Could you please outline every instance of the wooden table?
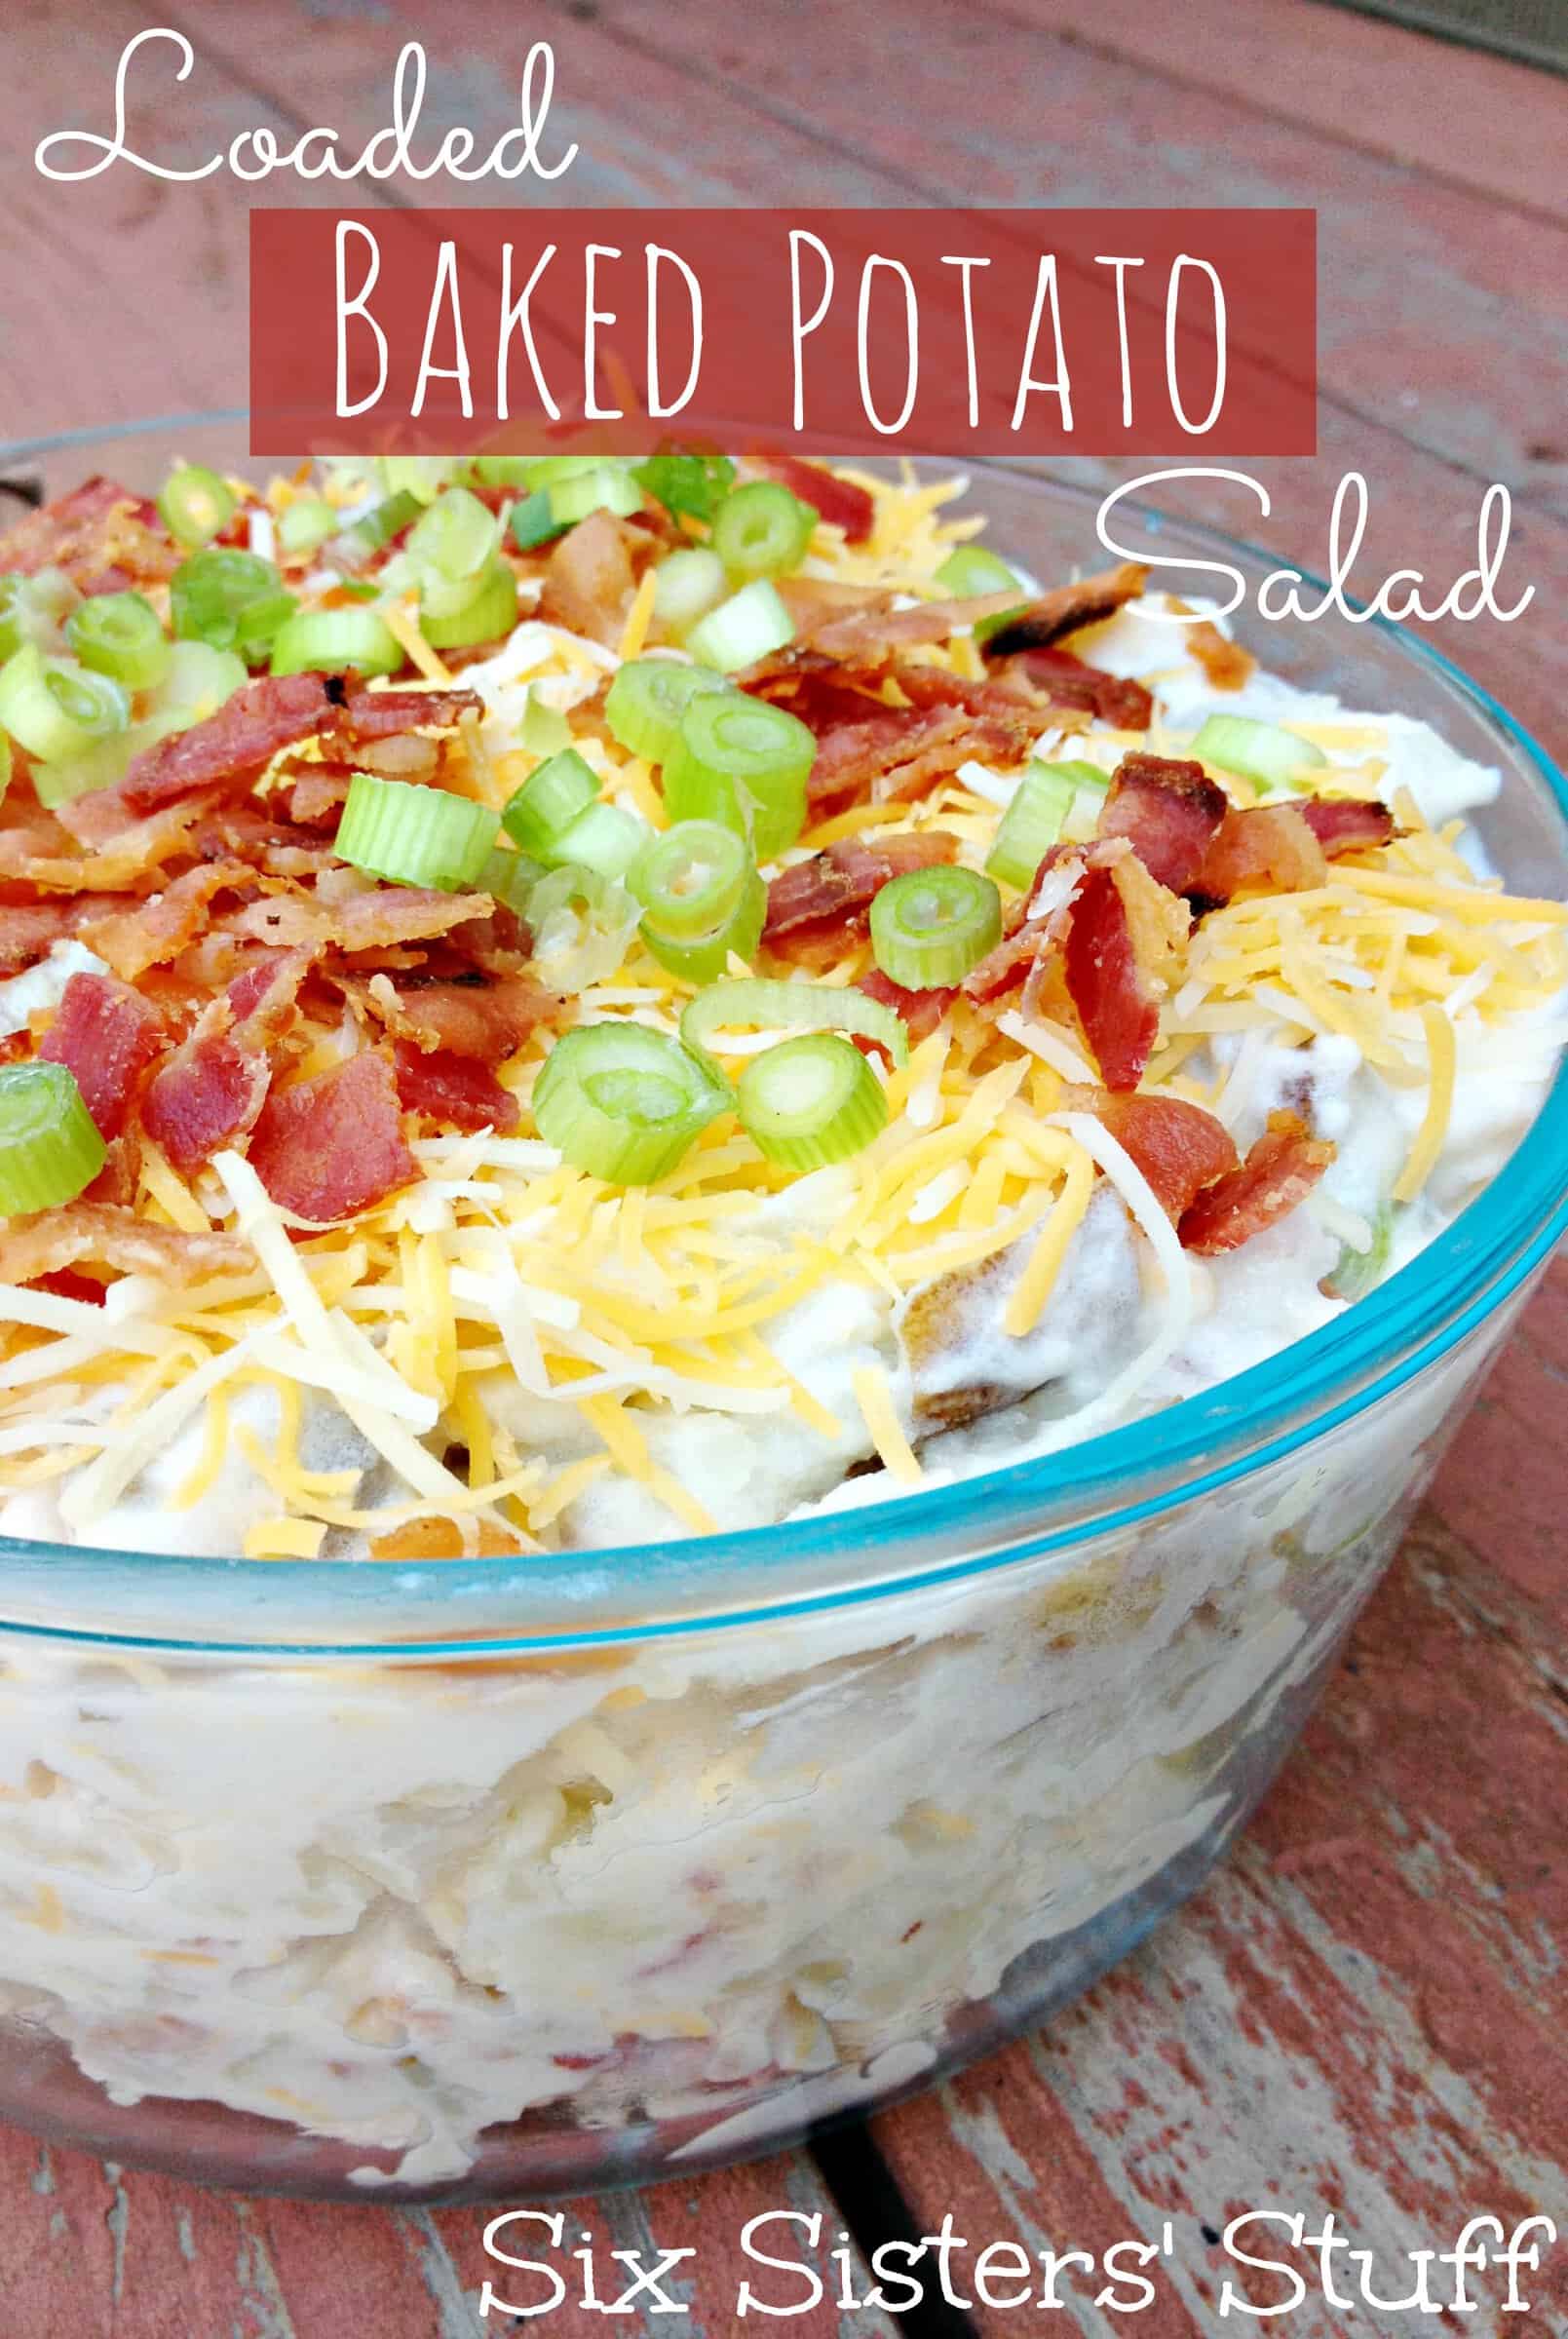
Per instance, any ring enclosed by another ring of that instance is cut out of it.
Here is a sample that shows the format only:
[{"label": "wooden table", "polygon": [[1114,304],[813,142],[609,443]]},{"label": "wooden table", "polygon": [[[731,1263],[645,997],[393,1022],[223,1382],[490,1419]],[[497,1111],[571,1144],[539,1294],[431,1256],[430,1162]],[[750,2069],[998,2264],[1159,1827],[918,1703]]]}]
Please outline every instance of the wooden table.
[{"label": "wooden table", "polygon": [[[1560,1785],[1565,1729],[1562,1410],[1568,1364],[1568,1277],[1559,1266],[1532,1306],[1290,1766],[1235,1856],[1180,1917],[1063,2018],[952,2085],[807,2154],[588,2209],[621,2243],[702,2243],[689,2321],[556,2313],[552,2333],[732,2329],[739,2228],[762,2207],[820,2208],[825,2254],[843,2221],[865,2243],[952,2214],[961,2235],[1092,2250],[1172,2221],[1176,2245],[1141,2339],[1249,2326],[1216,2320],[1223,2225],[1243,2205],[1336,2213],[1397,2296],[1408,2247],[1447,2245],[1472,2212],[1515,2219],[1568,2204],[1568,1830]],[[1568,110],[1560,81],[1300,0],[1192,0],[1159,11],[1138,0],[906,0],[899,7],[574,0],[522,15],[465,0],[415,13],[391,0],[262,6],[174,7],[198,53],[186,88],[134,109],[132,129],[169,159],[195,158],[257,120],[377,127],[405,32],[431,49],[431,120],[505,128],[526,41],[543,32],[557,49],[557,116],[583,159],[551,200],[677,202],[1316,203],[1321,242],[1322,444],[1318,461],[1259,465],[1276,503],[1267,537],[1284,559],[1319,560],[1332,486],[1354,465],[1375,494],[1367,574],[1413,562],[1446,578],[1471,561],[1482,487],[1501,479],[1516,496],[1515,562],[1538,599],[1517,625],[1446,626],[1438,638],[1543,736],[1561,745],[1568,689],[1568,231],[1561,166]],[[91,10],[36,1],[4,29],[0,437],[243,400],[245,207],[232,182],[173,189],[121,171],[78,189],[50,189],[30,171],[31,142],[50,128],[108,128],[114,57],[149,17],[140,0],[101,0]],[[483,2212],[319,2208],[213,2196],[7,2136],[1,2144],[0,2313],[17,2339],[461,2339],[478,2331]],[[1413,2315],[1336,2317],[1315,2294],[1280,2324],[1295,2338],[1432,2328]],[[1568,2249],[1525,2286],[1537,2312],[1474,2329],[1568,2330]],[[1030,2314],[934,2307],[902,2327],[930,2334],[1048,2327]],[[888,2316],[822,2308],[784,2326],[807,2335],[891,2333]],[[1071,2311],[1048,2325],[1100,2335],[1129,2326],[1070,2289]],[[1250,506],[1218,514],[1256,533]]]}]

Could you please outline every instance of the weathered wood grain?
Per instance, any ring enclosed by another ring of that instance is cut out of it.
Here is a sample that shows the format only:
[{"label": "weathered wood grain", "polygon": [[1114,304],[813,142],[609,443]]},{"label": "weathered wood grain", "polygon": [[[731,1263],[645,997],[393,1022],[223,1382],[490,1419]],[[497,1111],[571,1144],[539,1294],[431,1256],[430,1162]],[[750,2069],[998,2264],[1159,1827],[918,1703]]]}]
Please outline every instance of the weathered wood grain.
[{"label": "weathered wood grain", "polygon": [[[1561,2199],[1568,2057],[1563,2047],[1560,1945],[1568,1930],[1568,1816],[1546,1783],[1561,1775],[1564,1733],[1559,1637],[1429,1512],[1362,1621],[1324,1704],[1240,1848],[1178,1919],[1046,2031],[940,2091],[872,2124],[882,2150],[928,2220],[952,2207],[961,2233],[1098,2252],[1122,2235],[1157,2240],[1169,2217],[1177,2245],[1160,2280],[1164,2303],[1138,2324],[1165,2339],[1210,2329],[1226,2258],[1206,2238],[1247,2207],[1301,2209],[1315,2228],[1331,2209],[1358,2246],[1374,2249],[1382,2296],[1409,2289],[1403,2251],[1450,2244],[1469,2215],[1491,2210],[1509,2225]],[[1526,2287],[1546,2331],[1568,2307],[1568,2273],[1560,2256]],[[1348,2327],[1322,2304],[1303,2305],[1284,2326],[1322,2339]],[[1093,2335],[1123,2328],[1122,2318],[1079,2304],[1076,2327]],[[1017,2326],[982,2312],[975,2320],[987,2335]]]},{"label": "weathered wood grain", "polygon": [[[1407,32],[1365,16],[1325,18],[1321,7],[1302,0],[1250,0],[1240,10],[1229,0],[1184,0],[1179,12],[1149,9],[1141,0],[1024,0],[1017,8],[993,0],[990,5],[1096,52],[1138,59],[1182,94],[1195,87],[1311,130],[1333,147],[1346,147],[1466,186],[1485,198],[1568,220],[1561,162],[1564,101],[1560,84],[1524,64],[1434,40],[1413,52]],[[1397,102],[1368,104],[1368,92],[1396,92]]]},{"label": "weathered wood grain", "polygon": [[[380,2339],[471,2339],[515,2325],[499,2311],[480,2317],[484,2281],[491,2281],[499,2303],[543,2305],[551,2295],[538,2277],[512,2271],[484,2250],[483,2235],[494,2210],[361,2208],[222,2196],[42,2145],[0,2128],[0,2283],[7,2339],[328,2339],[363,2330]],[[610,2257],[614,2247],[639,2251],[649,2267],[663,2250],[696,2248],[664,2286],[689,2313],[677,2322],[643,2302],[613,2320],[581,2304],[581,2287],[537,2322],[555,2339],[590,2339],[608,2328],[645,2339],[678,2328],[695,2339],[726,2339],[745,2264],[737,2240],[750,2218],[783,2208],[822,2217],[820,2247],[807,2246],[803,2227],[772,2227],[761,2248],[813,2267],[823,2286],[824,2304],[789,2318],[801,2339],[895,2339],[895,2324],[874,2308],[840,2317],[833,2301],[840,2276],[828,2253],[846,2243],[841,2216],[802,2156],[790,2156],[651,2191],[559,2204],[566,2253],[593,2237],[598,2296],[611,2301],[632,2278]],[[542,2228],[513,2228],[497,2244],[523,2259],[553,2259],[578,2286],[582,2278]],[[871,2280],[856,2257],[855,2295],[867,2296]]]},{"label": "weathered wood grain", "polygon": [[[926,9],[903,20],[893,56],[882,19],[824,0],[801,0],[783,42],[769,13],[700,0],[652,15],[628,0],[602,0],[595,25],[578,26],[567,5],[559,18],[562,71],[575,55],[598,55],[611,34],[648,61],[683,63],[715,106],[742,102],[765,122],[796,129],[823,158],[867,157],[905,200],[981,204],[1309,204],[1319,211],[1322,401],[1358,423],[1366,469],[1381,468],[1387,440],[1398,436],[1485,479],[1499,479],[1561,510],[1568,464],[1561,429],[1568,376],[1568,226],[1514,211],[1431,174],[1324,137],[1184,70],[1185,11],[1144,11],[1165,25],[1165,68],[1084,46],[1061,32],[1093,17],[1084,10]],[[1524,116],[1545,139],[1561,86],[1526,73],[1546,93]],[[1365,88],[1361,110],[1382,115],[1400,106],[1404,81]],[[804,186],[768,178],[769,200],[803,200]]]}]

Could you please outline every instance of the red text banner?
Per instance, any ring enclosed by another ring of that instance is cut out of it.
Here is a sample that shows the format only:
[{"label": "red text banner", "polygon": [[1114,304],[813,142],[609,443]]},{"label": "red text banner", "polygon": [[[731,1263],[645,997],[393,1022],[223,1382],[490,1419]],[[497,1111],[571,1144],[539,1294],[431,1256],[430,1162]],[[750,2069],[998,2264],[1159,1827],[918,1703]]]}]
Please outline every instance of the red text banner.
[{"label": "red text banner", "polygon": [[516,210],[257,211],[251,213],[251,447],[261,457],[332,452],[638,452],[672,442],[863,453],[890,449],[991,456],[1179,455],[1197,448],[1237,458],[1315,452],[1316,215],[1308,210],[786,211]]}]

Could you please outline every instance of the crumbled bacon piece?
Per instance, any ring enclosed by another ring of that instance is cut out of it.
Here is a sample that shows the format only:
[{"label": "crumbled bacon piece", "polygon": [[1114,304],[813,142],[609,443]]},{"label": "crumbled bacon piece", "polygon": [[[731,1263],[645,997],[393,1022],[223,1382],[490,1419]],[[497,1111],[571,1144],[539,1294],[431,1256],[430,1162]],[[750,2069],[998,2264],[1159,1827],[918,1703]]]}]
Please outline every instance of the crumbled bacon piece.
[{"label": "crumbled bacon piece", "polygon": [[1154,989],[1139,962],[1126,901],[1115,866],[1088,867],[1073,901],[1064,949],[1066,986],[1105,1086],[1113,1092],[1134,1091],[1152,1054],[1159,1034],[1159,1007]]},{"label": "crumbled bacon piece", "polygon": [[308,765],[292,776],[287,799],[289,819],[296,824],[335,829],[354,776],[352,766],[333,762]]},{"label": "crumbled bacon piece", "polygon": [[1198,762],[1134,752],[1121,759],[1097,824],[1100,837],[1126,836],[1148,872],[1162,885],[1179,893],[1194,885],[1229,808],[1227,796]]},{"label": "crumbled bacon piece", "polygon": [[406,782],[426,783],[437,779],[441,759],[441,743],[423,732],[405,732],[351,743],[355,769]]},{"label": "crumbled bacon piece", "polygon": [[331,727],[355,742],[376,742],[426,727],[454,728],[467,714],[482,714],[484,705],[478,693],[466,688],[454,687],[435,690],[408,688],[352,691],[345,700],[339,720]]},{"label": "crumbled bacon piece", "polygon": [[1047,942],[1044,924],[1020,920],[966,977],[961,986],[963,995],[979,1005],[989,1005],[1020,988]]},{"label": "crumbled bacon piece", "polygon": [[885,605],[873,605],[832,616],[812,629],[806,643],[814,651],[834,660],[860,661],[870,655],[949,639],[955,633],[968,633],[975,622],[997,615],[1015,604],[1009,593],[924,601],[905,608],[893,608],[891,594]]},{"label": "crumbled bacon piece", "polygon": [[1243,889],[1282,892],[1313,889],[1326,882],[1327,868],[1324,852],[1297,804],[1260,806],[1227,813],[1188,891],[1202,906],[1222,904]]},{"label": "crumbled bacon piece", "polygon": [[142,902],[107,915],[96,914],[81,925],[82,939],[128,980],[134,980],[153,966],[168,962],[197,939],[203,929],[211,902],[219,892],[249,889],[253,874],[242,862],[223,861],[197,864],[174,879],[161,893]]},{"label": "crumbled bacon piece", "polygon": [[1126,561],[1117,567],[1049,591],[1017,612],[983,644],[988,662],[1009,657],[1017,652],[1048,648],[1066,635],[1108,617],[1143,592],[1149,574],[1146,564]]},{"label": "crumbled bacon piece", "polygon": [[1178,1221],[1205,1186],[1238,1167],[1239,1155],[1228,1131],[1215,1115],[1187,1100],[1166,1095],[1069,1090],[1060,1098],[1061,1109],[1090,1110],[1125,1149],[1172,1221]]},{"label": "crumbled bacon piece", "polygon": [[418,975],[400,980],[381,973],[367,982],[345,977],[334,978],[346,994],[396,1037],[418,1050],[450,1054],[492,1067],[514,1054],[534,1028],[560,1016],[561,1002],[536,982],[516,974],[488,978],[471,974],[446,979]]},{"label": "crumbled bacon piece", "polygon": [[[1091,850],[1060,842],[1048,849],[1031,883],[1005,913],[1002,940],[963,978],[962,994],[977,1005],[988,1006],[1021,988],[1065,936],[1072,903]],[[1107,862],[1123,849],[1119,846],[1102,854]]]},{"label": "crumbled bacon piece", "polygon": [[635,582],[626,534],[614,515],[599,508],[561,536],[548,556],[538,614],[548,622],[612,646],[619,640]]},{"label": "crumbled bacon piece", "polygon": [[418,1111],[470,1132],[489,1126],[505,1135],[516,1129],[520,1114],[517,1102],[482,1061],[442,1049],[427,1052],[402,1039],[394,1048],[398,1094],[404,1109]]},{"label": "crumbled bacon piece", "polygon": [[1271,1115],[1267,1129],[1250,1149],[1243,1162],[1207,1184],[1182,1214],[1178,1230],[1183,1246],[1207,1257],[1236,1249],[1285,1216],[1313,1190],[1335,1156],[1335,1144],[1315,1138],[1298,1116],[1282,1111]]},{"label": "crumbled bacon piece", "polygon": [[1396,821],[1388,806],[1378,800],[1335,799],[1311,796],[1300,799],[1298,810],[1327,858],[1390,845],[1396,833]]},{"label": "crumbled bacon piece", "polygon": [[52,877],[40,865],[24,872],[36,883],[60,883],[88,891],[116,890],[137,884],[190,849],[190,830],[213,813],[222,791],[198,792],[182,798],[150,815],[141,817],[130,808],[116,787],[93,791],[58,807],[55,817],[60,827],[86,854],[85,860],[60,863],[61,874]]},{"label": "crumbled bacon piece", "polygon": [[934,1032],[960,994],[958,987],[940,986],[916,990],[898,985],[878,969],[872,969],[860,978],[858,986],[866,996],[894,1010],[905,1023],[910,1041],[916,1044]]},{"label": "crumbled bacon piece", "polygon": [[187,1174],[254,1127],[269,1090],[271,1074],[266,1056],[246,1048],[223,1024],[229,1012],[225,1002],[209,1011],[196,1031],[176,1049],[155,1074],[141,1106],[142,1128],[177,1170]]},{"label": "crumbled bacon piece", "polygon": [[117,1136],[123,1129],[140,1078],[168,1039],[164,1019],[155,1007],[128,985],[112,977],[84,972],[73,975],[64,987],[56,1019],[38,1051],[40,1057],[65,1065],[72,1073],[94,1122],[105,1140]]},{"label": "crumbled bacon piece", "polygon": [[1006,663],[1006,671],[1021,675],[1038,688],[1051,706],[1088,712],[1109,724],[1125,730],[1147,731],[1154,717],[1151,692],[1137,679],[1117,676],[1088,664],[1058,647],[1024,650]]},{"label": "crumbled bacon piece", "polygon": [[960,707],[879,709],[822,735],[808,784],[808,799],[815,814],[858,800],[905,803],[917,800],[971,758],[1004,766],[1025,758],[1039,726],[1026,712],[970,711]]},{"label": "crumbled bacon piece", "polygon": [[799,573],[775,580],[776,588],[795,627],[797,639],[809,639],[816,628],[832,617],[860,610],[890,607],[892,598],[885,589],[832,578]]},{"label": "crumbled bacon piece", "polygon": [[1225,637],[1211,621],[1204,620],[1185,629],[1184,645],[1214,689],[1225,691],[1240,690],[1255,670],[1256,660],[1242,645]]},{"label": "crumbled bacon piece", "polygon": [[270,875],[312,877],[333,866],[337,856],[320,835],[281,818],[253,800],[219,807],[193,826],[188,848],[201,860],[211,861],[230,855]]},{"label": "crumbled bacon piece", "polygon": [[790,455],[766,454],[749,457],[750,465],[786,487],[792,494],[816,510],[821,519],[842,529],[846,542],[853,545],[865,542],[871,534],[875,510],[874,501],[867,489],[840,478],[823,467]]},{"label": "crumbled bacon piece", "polygon": [[100,475],[24,518],[0,537],[0,572],[33,573],[49,565],[62,568],[83,593],[90,594],[165,582],[183,557],[162,527],[154,506]]},{"label": "crumbled bacon piece", "polygon": [[486,917],[488,898],[409,887],[370,888],[336,900],[283,895],[252,902],[230,919],[232,931],[263,943],[319,950],[332,946],[349,954],[429,939]]},{"label": "crumbled bacon piece", "polygon": [[936,830],[920,833],[909,831],[842,839],[771,880],[762,941],[778,954],[793,957],[840,952],[845,943],[864,927],[865,914],[880,888],[902,873],[954,861],[959,840],[949,832]]},{"label": "crumbled bacon piece", "polygon": [[30,1283],[89,1260],[127,1273],[143,1273],[182,1284],[216,1275],[245,1273],[254,1267],[253,1251],[245,1240],[216,1231],[189,1232],[139,1218],[130,1208],[102,1202],[83,1200],[0,1224],[0,1282]]},{"label": "crumbled bacon piece", "polygon": [[419,1176],[418,1164],[404,1141],[393,1067],[381,1053],[367,1050],[320,1074],[269,1094],[250,1137],[249,1159],[266,1190],[280,1206],[307,1222],[327,1223],[364,1209]]},{"label": "crumbled bacon piece", "polygon": [[304,949],[261,952],[228,983],[226,997],[235,1036],[242,1046],[256,1049],[268,1047],[287,1032],[295,1020],[297,993],[313,962],[313,953]]},{"label": "crumbled bacon piece", "polygon": [[335,727],[343,703],[341,687],[319,672],[303,672],[291,675],[260,677],[245,685],[210,717],[156,744],[134,759],[119,790],[134,811],[149,813],[200,787],[249,787],[279,750]]},{"label": "crumbled bacon piece", "polygon": [[60,900],[25,903],[0,902],[0,977],[9,977],[25,971],[50,953],[56,942],[71,937],[86,918],[98,912],[99,902]]}]

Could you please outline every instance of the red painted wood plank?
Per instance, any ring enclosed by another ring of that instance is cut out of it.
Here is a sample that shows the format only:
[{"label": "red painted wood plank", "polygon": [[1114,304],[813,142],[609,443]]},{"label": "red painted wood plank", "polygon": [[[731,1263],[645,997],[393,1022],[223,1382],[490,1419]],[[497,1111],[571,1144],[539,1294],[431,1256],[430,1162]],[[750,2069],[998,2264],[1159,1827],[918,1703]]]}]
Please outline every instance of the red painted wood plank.
[{"label": "red painted wood plank", "polygon": [[[1462,183],[1478,194],[1568,217],[1561,166],[1563,109],[1561,86],[1550,75],[1513,61],[1419,35],[1394,24],[1298,0],[1251,0],[1241,10],[1230,0],[1184,0],[1180,12],[1150,9],[1140,0],[1028,0],[1021,8],[997,7],[1090,49],[1132,58],[1185,88],[1192,85],[1430,175]],[[1397,104],[1368,103],[1368,94],[1396,88]],[[1469,127],[1462,139],[1452,134],[1459,119]]]},{"label": "red painted wood plank", "polygon": [[[382,2339],[471,2339],[503,2325],[502,2305],[545,2306],[554,2294],[539,2276],[517,2272],[484,2249],[485,2231],[502,2206],[423,2210],[242,2198],[203,2191],[145,2171],[120,2171],[81,2153],[55,2150],[0,2128],[0,2181],[11,2208],[0,2224],[0,2285],[8,2302],[4,2328],[23,2339],[194,2339],[234,2332],[242,2339],[316,2339],[363,2328]],[[748,2166],[657,2188],[561,2204],[562,2249],[546,2226],[514,2224],[495,2235],[497,2250],[559,2267],[569,2291],[541,2322],[557,2339],[591,2339],[608,2327],[604,2313],[584,2304],[584,2275],[569,2253],[591,2244],[596,2297],[613,2303],[634,2281],[613,2250],[636,2251],[651,2269],[666,2250],[694,2249],[662,2281],[666,2294],[690,2310],[685,2328],[715,2335],[732,2327],[741,2281],[748,2272],[764,2299],[803,2309],[787,2318],[802,2339],[894,2339],[895,2325],[874,2308],[842,2316],[836,2303],[844,2270],[831,2253],[848,2249],[852,2296],[868,2296],[872,2281],[809,2164],[797,2156],[778,2156]],[[822,2303],[808,2308],[809,2283],[746,2260],[740,2240],[751,2220],[783,2211],[815,2223],[771,2223],[756,2234],[755,2248],[814,2271]],[[673,2324],[643,2296],[614,2326],[635,2339],[655,2339]],[[490,2320],[479,2314],[486,2280],[495,2291]]]},{"label": "red painted wood plank", "polygon": [[[892,65],[884,19],[820,0],[801,0],[784,43],[765,14],[702,0],[652,17],[627,0],[606,0],[596,19],[647,60],[682,63],[703,86],[709,108],[748,99],[769,123],[788,123],[827,156],[852,153],[878,163],[911,199],[991,204],[1309,204],[1319,210],[1322,390],[1362,419],[1365,467],[1381,466],[1387,434],[1398,434],[1561,510],[1568,469],[1560,423],[1568,378],[1568,230],[1326,139],[1312,128],[1239,104],[1228,94],[1060,38],[1057,12],[993,13],[984,0],[963,11],[926,7],[901,19]],[[1380,120],[1401,106],[1405,73],[1387,64],[1360,87],[1361,111]],[[595,28],[561,19],[561,67],[608,46]],[[804,199],[807,181],[768,181],[769,200]],[[1166,43],[1180,47],[1184,14],[1166,16]],[[1404,35],[1414,74],[1429,45]],[[971,92],[983,90],[983,128],[976,122]]]},{"label": "red painted wood plank", "polygon": [[1564,1565],[1563,1459],[1554,1425],[1560,1421],[1564,1383],[1568,1378],[1568,1259],[1558,1257],[1492,1373],[1473,1413],[1438,1475],[1431,1499],[1434,1515],[1518,1591],[1526,1594],[1563,1630],[1568,1629],[1568,1569]]},{"label": "red painted wood plank", "polygon": [[[1561,1770],[1561,1728],[1542,1620],[1428,1516],[1366,1615],[1321,1710],[1242,1846],[1183,1914],[1058,2021],[921,2105],[901,2108],[875,2124],[881,2145],[926,2218],[958,2201],[975,2231],[1101,2250],[1115,2231],[1156,2239],[1166,2216],[1177,2226],[1166,2293],[1205,2330],[1226,2261],[1203,2237],[1247,2206],[1284,2205],[1319,2222],[1328,2208],[1392,2277],[1404,2271],[1400,2251],[1449,2243],[1468,2215],[1488,2208],[1510,2223],[1565,2193],[1567,2058],[1561,2037],[1560,1957],[1568,1930],[1568,1820],[1545,1783]],[[1568,2302],[1568,2272],[1558,2255],[1528,2291],[1546,2317]],[[1342,2326],[1322,2310],[1302,2309],[1295,2327],[1324,2339]]]}]

